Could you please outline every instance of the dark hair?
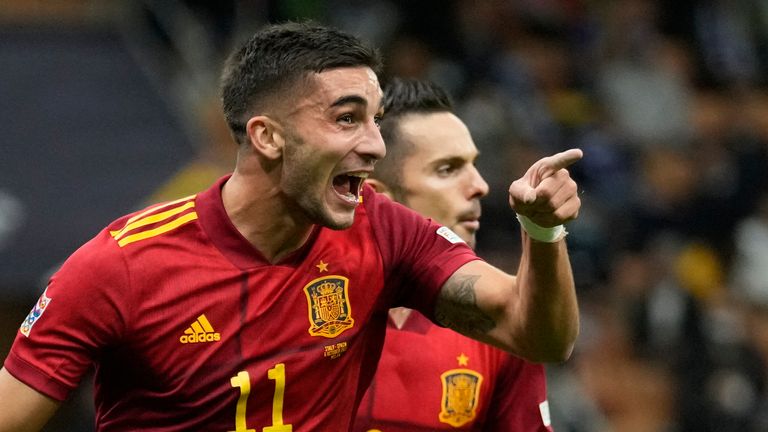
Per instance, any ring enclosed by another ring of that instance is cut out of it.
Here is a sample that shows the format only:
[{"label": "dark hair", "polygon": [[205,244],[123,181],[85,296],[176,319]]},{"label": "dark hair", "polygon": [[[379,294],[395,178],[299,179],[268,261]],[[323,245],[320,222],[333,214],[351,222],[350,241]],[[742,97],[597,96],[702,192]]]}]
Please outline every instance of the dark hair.
[{"label": "dark hair", "polygon": [[395,77],[388,82],[385,86],[384,97],[382,103],[387,116],[397,116],[414,112],[423,113],[453,111],[453,103],[449,95],[439,86],[431,81],[406,78],[401,78]]},{"label": "dark hair", "polygon": [[222,72],[221,87],[222,100],[225,119],[238,141],[245,131],[245,123],[249,115],[267,109],[270,103],[276,103],[288,97],[285,93],[301,87],[298,82],[313,73],[319,73],[332,68],[366,66],[378,74],[383,66],[380,53],[357,38],[341,31],[308,22],[290,22],[281,24],[270,25],[257,32],[229,57]]},{"label": "dark hair", "polygon": [[396,196],[400,191],[402,162],[410,153],[414,146],[400,134],[400,123],[403,117],[410,114],[425,114],[441,112],[453,112],[454,106],[451,98],[441,87],[434,83],[426,80],[399,78],[393,78],[385,85],[383,101],[384,117],[380,124],[380,130],[387,149],[387,157],[377,162],[373,177],[379,179],[390,187]]}]

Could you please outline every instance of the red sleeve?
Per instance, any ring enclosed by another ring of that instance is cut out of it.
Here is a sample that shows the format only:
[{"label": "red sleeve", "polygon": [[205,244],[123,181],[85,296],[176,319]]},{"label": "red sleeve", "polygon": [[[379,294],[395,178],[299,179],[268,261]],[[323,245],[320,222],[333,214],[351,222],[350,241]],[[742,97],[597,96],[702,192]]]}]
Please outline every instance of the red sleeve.
[{"label": "red sleeve", "polygon": [[488,412],[488,419],[484,429],[502,432],[552,432],[549,417],[549,411],[546,390],[546,379],[544,365],[528,362],[510,355],[508,362],[498,375],[494,393]]},{"label": "red sleeve", "polygon": [[82,377],[89,369],[101,349],[117,342],[125,326],[127,311],[125,297],[129,295],[127,273],[122,255],[108,232],[104,231],[75,252],[52,277],[45,291],[21,325],[4,365],[10,374],[36,390],[52,398],[63,401],[79,383]]},{"label": "red sleeve", "polygon": [[365,208],[383,259],[387,279],[386,283],[398,290],[394,306],[405,306],[418,310],[434,321],[434,304],[438,293],[444,282],[460,267],[470,261],[479,259],[469,247],[449,229],[423,217],[414,211],[375,192],[366,185],[363,196]]}]

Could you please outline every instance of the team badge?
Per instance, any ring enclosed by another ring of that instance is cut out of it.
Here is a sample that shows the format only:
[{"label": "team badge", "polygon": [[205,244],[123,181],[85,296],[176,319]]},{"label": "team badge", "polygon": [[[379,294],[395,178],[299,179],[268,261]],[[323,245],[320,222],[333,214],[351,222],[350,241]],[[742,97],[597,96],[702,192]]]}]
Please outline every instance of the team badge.
[{"label": "team badge", "polygon": [[351,315],[351,308],[348,297],[348,279],[342,276],[330,275],[315,279],[305,286],[304,290],[308,303],[308,312],[310,324],[308,331],[312,336],[320,336],[332,338],[353,326],[354,320]]},{"label": "team badge", "polygon": [[42,315],[47,307],[50,303],[52,299],[47,296],[47,288],[42,294],[33,308],[29,313],[22,323],[19,330],[25,336],[29,337],[30,332],[32,328],[37,321]]},{"label": "team badge", "polygon": [[439,417],[440,422],[447,423],[454,427],[459,427],[473,420],[476,416],[476,411],[478,404],[479,393],[483,378],[480,374],[472,370],[466,369],[452,369],[441,374],[442,389],[442,402],[441,411]]}]

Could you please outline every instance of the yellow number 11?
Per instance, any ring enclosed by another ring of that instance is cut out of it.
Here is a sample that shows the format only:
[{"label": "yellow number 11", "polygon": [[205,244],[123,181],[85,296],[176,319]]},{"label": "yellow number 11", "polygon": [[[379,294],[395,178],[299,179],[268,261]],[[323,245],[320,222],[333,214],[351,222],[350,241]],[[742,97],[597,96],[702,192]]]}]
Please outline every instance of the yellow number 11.
[{"label": "yellow number 11", "polygon": [[[285,385],[285,367],[283,362],[268,370],[268,379],[275,381],[275,390],[273,399],[272,414],[272,425],[263,428],[261,432],[292,432],[292,425],[287,425],[283,424],[283,408]],[[235,421],[235,431],[229,432],[256,432],[255,429],[248,429],[246,425],[246,414],[247,402],[250,392],[250,377],[248,371],[241,371],[235,376],[231,378],[231,386],[240,389],[240,395],[237,402]]]}]

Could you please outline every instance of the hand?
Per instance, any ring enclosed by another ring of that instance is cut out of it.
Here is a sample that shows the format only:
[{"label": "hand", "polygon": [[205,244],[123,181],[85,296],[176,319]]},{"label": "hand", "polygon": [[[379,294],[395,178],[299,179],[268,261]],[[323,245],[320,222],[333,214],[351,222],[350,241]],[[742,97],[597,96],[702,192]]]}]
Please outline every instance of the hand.
[{"label": "hand", "polygon": [[577,186],[566,168],[582,158],[584,153],[579,149],[570,149],[551,156],[545,157],[534,163],[522,177],[512,183],[509,189],[509,203],[513,210],[518,214],[526,216],[539,226],[546,227],[553,227],[575,219],[578,215],[581,204],[578,194]]}]

